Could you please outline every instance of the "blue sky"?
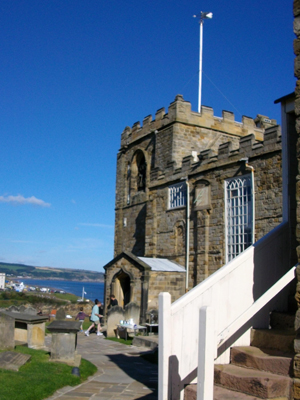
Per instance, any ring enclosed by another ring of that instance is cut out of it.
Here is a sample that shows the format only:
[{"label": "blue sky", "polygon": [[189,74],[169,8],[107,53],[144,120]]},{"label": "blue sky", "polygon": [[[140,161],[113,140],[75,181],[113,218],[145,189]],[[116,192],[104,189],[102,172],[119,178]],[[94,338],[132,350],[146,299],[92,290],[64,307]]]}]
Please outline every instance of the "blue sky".
[{"label": "blue sky", "polygon": [[203,75],[202,104],[212,107],[216,116],[221,116],[223,110],[233,111],[237,121],[241,121],[242,114],[253,118],[260,113],[280,122],[280,105],[274,105],[274,100],[293,91],[295,86],[293,71],[293,24],[292,1],[280,0],[267,1],[245,0],[176,1],[54,0],[0,0],[0,117],[1,151],[0,218],[0,261],[32,265],[99,270],[113,258],[116,156],[120,146],[120,136],[124,128],[133,124],[163,107],[167,109],[177,94],[182,94],[184,99],[191,102],[193,111],[197,111],[198,91],[199,23],[193,16],[201,11],[213,11],[213,19],[204,22]]}]

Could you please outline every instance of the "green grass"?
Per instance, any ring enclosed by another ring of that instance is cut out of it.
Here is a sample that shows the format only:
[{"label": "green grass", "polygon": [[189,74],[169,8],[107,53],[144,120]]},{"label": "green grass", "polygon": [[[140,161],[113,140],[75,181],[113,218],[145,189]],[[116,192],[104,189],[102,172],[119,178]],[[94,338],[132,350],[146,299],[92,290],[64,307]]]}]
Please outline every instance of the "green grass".
[{"label": "green grass", "polygon": [[49,353],[41,350],[35,350],[20,346],[16,346],[16,352],[32,355],[31,358],[25,365],[20,368],[18,372],[5,370],[0,368],[0,396],[1,400],[42,400],[52,395],[58,389],[68,385],[75,386],[79,384],[95,373],[98,369],[93,364],[86,360],[82,359],[80,369],[81,378],[71,374],[72,367],[62,363],[49,362]]},{"label": "green grass", "polygon": [[78,297],[78,296],[72,294],[66,293],[52,293],[51,295],[55,297],[56,298],[67,301],[71,301],[73,303],[77,303]]},{"label": "green grass", "polygon": [[40,292],[22,292],[8,291],[0,292],[0,307],[6,308],[12,305],[19,306],[24,304],[32,304],[33,307],[38,304],[46,304],[50,306],[57,307],[65,304],[69,302],[73,303],[77,303],[78,296],[72,294],[64,293],[49,293],[45,294]]},{"label": "green grass", "polygon": [[109,340],[117,342],[123,344],[128,345],[132,345],[133,338],[128,338],[127,340],[119,338],[113,337],[107,337],[106,340]]}]

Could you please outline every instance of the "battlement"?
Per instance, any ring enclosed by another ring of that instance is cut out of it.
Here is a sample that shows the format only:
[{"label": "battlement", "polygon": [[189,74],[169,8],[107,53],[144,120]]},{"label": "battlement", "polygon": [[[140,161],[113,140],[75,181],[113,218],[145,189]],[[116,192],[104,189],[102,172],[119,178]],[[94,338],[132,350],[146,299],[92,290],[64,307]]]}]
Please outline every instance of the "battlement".
[{"label": "battlement", "polygon": [[215,117],[212,108],[205,106],[201,106],[201,113],[191,111],[191,103],[184,100],[182,95],[177,95],[174,101],[169,106],[167,114],[164,107],[156,112],[154,121],[151,115],[145,117],[141,126],[139,121],[133,124],[132,128],[126,127],[121,136],[121,147],[124,147],[147,135],[155,132],[157,133],[165,127],[174,123],[181,123],[215,131],[219,131],[226,134],[238,137],[243,137],[253,133],[256,140],[263,140],[265,128],[276,125],[276,120],[267,117],[259,114],[255,119],[245,116],[242,117],[242,122],[235,121],[234,113],[227,111],[222,111],[222,117]]},{"label": "battlement", "polygon": [[204,170],[205,170],[233,162],[237,162],[242,158],[252,158],[259,157],[270,152],[281,151],[282,142],[281,141],[281,129],[279,125],[268,127],[265,131],[263,141],[257,141],[254,134],[250,134],[239,139],[239,148],[233,148],[233,144],[229,141],[225,143],[220,144],[217,153],[210,149],[206,149],[196,154],[194,151],[189,155],[183,158],[181,167],[177,168],[175,162],[169,162],[166,169],[162,171],[158,168],[153,168],[151,171],[151,181],[166,179],[170,178],[174,179],[174,175],[178,175],[178,177],[185,176],[190,173],[191,169],[195,175]]}]

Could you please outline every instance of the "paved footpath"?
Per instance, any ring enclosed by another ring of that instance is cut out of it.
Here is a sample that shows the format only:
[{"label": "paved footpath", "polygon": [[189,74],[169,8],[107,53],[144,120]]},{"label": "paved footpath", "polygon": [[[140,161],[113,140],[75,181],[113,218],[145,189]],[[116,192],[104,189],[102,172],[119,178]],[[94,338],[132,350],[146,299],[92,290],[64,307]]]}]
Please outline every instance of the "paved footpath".
[{"label": "paved footpath", "polygon": [[[142,359],[139,355],[144,352],[148,352],[150,348],[129,346],[108,340],[105,340],[103,336],[97,337],[94,333],[87,337],[80,333],[78,336],[77,352],[84,358],[88,360],[97,366],[98,371],[85,382],[75,387],[67,386],[59,390],[52,396],[45,400],[86,400],[90,399],[97,400],[132,400],[136,399],[157,400],[158,372],[158,366]],[[47,336],[46,341],[46,346],[49,339]]]}]

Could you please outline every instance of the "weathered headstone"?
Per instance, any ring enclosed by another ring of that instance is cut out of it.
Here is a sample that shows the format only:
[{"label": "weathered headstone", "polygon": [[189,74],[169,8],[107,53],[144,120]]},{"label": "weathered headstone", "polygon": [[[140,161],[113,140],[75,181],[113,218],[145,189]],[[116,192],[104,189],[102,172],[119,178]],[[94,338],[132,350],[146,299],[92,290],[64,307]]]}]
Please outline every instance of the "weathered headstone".
[{"label": "weathered headstone", "polygon": [[13,305],[7,309],[7,311],[12,312],[19,312],[19,308]]},{"label": "weathered headstone", "polygon": [[6,352],[0,353],[0,368],[11,370],[18,371],[20,367],[30,360],[31,356],[31,355],[8,351]]},{"label": "weathered headstone", "polygon": [[23,305],[22,304],[19,308],[19,312],[24,313],[28,312],[26,311],[26,307]]},{"label": "weathered headstone", "polygon": [[56,313],[56,320],[65,320],[66,316],[65,310],[63,308],[59,308]]},{"label": "weathered headstone", "polygon": [[32,315],[25,313],[4,311],[2,314],[8,316],[13,319],[13,323],[14,329],[9,334],[14,337],[14,340],[20,342],[27,343],[29,348],[45,348],[45,323],[49,318],[46,316],[42,316]]},{"label": "weathered headstone", "polygon": [[117,328],[117,325],[120,324],[120,321],[125,319],[124,312],[124,310],[119,306],[114,306],[108,310],[107,319],[107,336],[115,336],[115,332]]},{"label": "weathered headstone", "polygon": [[25,311],[26,314],[33,315],[37,315],[37,310],[31,307],[28,307]]},{"label": "weathered headstone", "polygon": [[14,318],[3,313],[0,313],[0,348],[1,350],[5,350],[14,349],[15,345],[14,333],[15,329],[15,320]]},{"label": "weathered headstone", "polygon": [[132,302],[131,302],[125,306],[125,318],[126,320],[133,319],[134,324],[139,324],[140,316],[140,308],[136,303]]},{"label": "weathered headstone", "polygon": [[81,356],[77,354],[76,348],[77,342],[77,334],[80,329],[81,325],[79,321],[62,321],[56,320],[51,323],[48,328],[52,335],[51,348],[51,356],[50,361],[61,362],[74,366],[79,366],[81,361]]}]

